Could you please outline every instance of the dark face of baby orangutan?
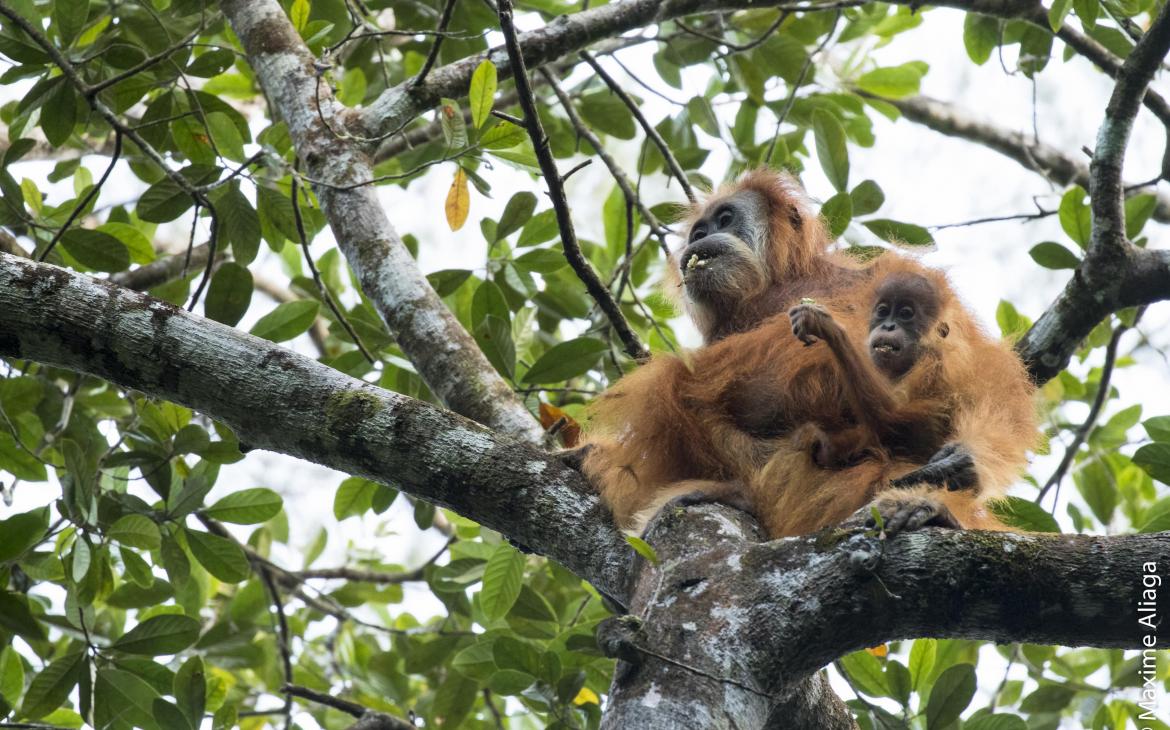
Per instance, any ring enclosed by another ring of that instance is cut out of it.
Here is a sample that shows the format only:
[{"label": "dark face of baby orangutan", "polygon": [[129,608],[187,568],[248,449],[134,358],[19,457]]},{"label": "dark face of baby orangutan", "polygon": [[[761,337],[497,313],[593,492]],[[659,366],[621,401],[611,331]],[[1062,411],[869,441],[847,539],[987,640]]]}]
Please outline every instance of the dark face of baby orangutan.
[{"label": "dark face of baby orangutan", "polygon": [[[919,359],[919,344],[929,328],[937,320],[940,304],[937,292],[928,280],[918,275],[906,274],[889,277],[879,288],[871,317],[868,345],[873,362],[888,378],[896,379],[906,374]],[[940,324],[940,336],[946,337],[945,324]]]}]

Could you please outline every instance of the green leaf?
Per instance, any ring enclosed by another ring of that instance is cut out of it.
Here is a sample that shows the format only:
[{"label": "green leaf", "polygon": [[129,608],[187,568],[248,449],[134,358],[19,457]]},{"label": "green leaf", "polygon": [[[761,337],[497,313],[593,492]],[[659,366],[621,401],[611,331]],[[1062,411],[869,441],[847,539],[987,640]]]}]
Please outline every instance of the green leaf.
[{"label": "green leaf", "polygon": [[1053,0],[1048,12],[1048,17],[1049,25],[1054,33],[1060,30],[1066,17],[1071,10],[1073,5],[1073,0]]},{"label": "green leaf", "polygon": [[185,532],[191,552],[201,565],[213,576],[227,583],[237,583],[246,579],[250,571],[248,560],[242,549],[231,540],[203,532],[185,529]]},{"label": "green leaf", "polygon": [[135,514],[128,514],[117,520],[106,532],[107,537],[112,540],[128,546],[149,550],[154,550],[161,547],[161,535],[157,524],[146,516]]},{"label": "green leaf", "polygon": [[1140,467],[1153,478],[1165,484],[1170,484],[1170,443],[1159,442],[1144,445],[1137,450],[1133,457],[1133,462]]},{"label": "green leaf", "polygon": [[245,267],[255,259],[262,236],[261,225],[257,211],[236,185],[229,184],[218,189],[219,193],[213,200],[219,220],[219,235],[230,242],[236,264]]},{"label": "green leaf", "polygon": [[14,417],[18,414],[35,408],[41,401],[45,389],[41,381],[35,377],[14,375],[0,380],[0,405],[10,418]]},{"label": "green leaf", "polygon": [[889,692],[881,661],[869,653],[863,650],[842,657],[840,661],[854,688],[871,696],[878,697],[888,696]]},{"label": "green leaf", "polygon": [[863,74],[857,81],[859,88],[870,93],[884,97],[898,99],[918,93],[920,86],[921,80],[929,68],[925,62],[915,61],[892,67],[880,68]]},{"label": "green leaf", "polygon": [[95,708],[94,715],[97,726],[106,728],[121,727],[131,727],[155,730],[159,728],[154,719],[153,710],[153,702],[159,695],[148,682],[132,673],[112,668],[99,669],[94,689]]},{"label": "green leaf", "polygon": [[527,138],[527,133],[524,128],[505,121],[496,125],[484,132],[481,138],[481,146],[490,150],[508,149],[523,143]]},{"label": "green leaf", "polygon": [[0,627],[25,638],[31,641],[43,641],[47,638],[45,632],[32,613],[28,604],[28,600],[25,596],[0,590]]},{"label": "green leaf", "polygon": [[965,663],[951,666],[939,676],[931,690],[926,710],[927,730],[939,730],[945,728],[959,718],[962,712],[969,704],[974,695],[976,688],[975,668],[970,664]]},{"label": "green leaf", "polygon": [[206,704],[206,678],[203,662],[200,657],[196,656],[187,660],[176,673],[173,682],[173,694],[180,709],[188,719],[193,726],[198,727],[202,720]]},{"label": "green leaf", "polygon": [[636,132],[635,121],[629,109],[623,101],[609,91],[600,91],[585,95],[581,99],[580,108],[581,114],[591,127],[605,134],[624,140],[634,139]]},{"label": "green leaf", "polygon": [[210,443],[209,435],[203,427],[195,424],[189,424],[179,430],[174,437],[172,449],[175,454],[184,454],[199,453],[206,449]]},{"label": "green leaf", "polygon": [[252,272],[233,261],[224,261],[212,277],[212,282],[207,289],[207,296],[204,300],[204,311],[207,317],[232,327],[239,322],[252,302]]},{"label": "green leaf", "polygon": [[79,679],[84,665],[85,654],[81,652],[66,655],[54,661],[38,674],[34,676],[21,705],[21,715],[31,720],[37,720],[61,706],[66,700]]},{"label": "green leaf", "polygon": [[275,491],[265,488],[252,488],[238,491],[226,496],[203,511],[209,517],[226,522],[238,524],[256,524],[266,521],[279,513],[283,505],[281,497]]},{"label": "green leaf", "polygon": [[518,230],[531,219],[537,203],[536,196],[529,191],[521,191],[512,196],[508,202],[498,224],[494,240],[498,241],[506,238],[512,233]]},{"label": "green leaf", "polygon": [[845,131],[837,117],[824,109],[816,109],[813,114],[813,127],[816,144],[817,156],[822,168],[829,180],[838,191],[844,191],[848,188],[849,162]]},{"label": "green leaf", "polygon": [[992,53],[999,44],[1000,31],[999,27],[1000,21],[995,18],[972,12],[965,14],[963,40],[969,58],[977,65],[982,65],[989,59]]},{"label": "green leaf", "polygon": [[53,5],[52,19],[53,25],[60,37],[63,44],[67,47],[71,45],[84,27],[88,16],[89,4],[88,0],[57,0]]},{"label": "green leaf", "polygon": [[493,314],[488,314],[476,326],[473,332],[474,340],[495,369],[510,379],[514,377],[516,353],[510,323]]},{"label": "green leaf", "polygon": [[339,487],[334,497],[333,510],[335,518],[340,521],[350,516],[359,516],[371,509],[373,496],[377,489],[378,484],[359,477],[351,477],[344,480]]},{"label": "green leaf", "polygon": [[162,614],[150,618],[140,623],[113,643],[112,648],[125,653],[153,656],[175,654],[192,645],[199,638],[200,624],[196,619],[180,614]]},{"label": "green leaf", "polygon": [[41,508],[29,512],[17,514],[5,520],[0,520],[0,564],[15,559],[36,545],[45,538],[48,527],[48,508]]},{"label": "green leaf", "polygon": [[62,236],[60,244],[66,252],[84,266],[97,271],[113,273],[125,270],[130,265],[130,253],[121,240],[103,231],[77,228],[72,228]]},{"label": "green leaf", "polygon": [[919,639],[914,642],[910,652],[908,668],[911,678],[911,686],[916,692],[925,687],[925,683],[929,677],[934,665],[937,652],[937,639]]},{"label": "green leaf", "polygon": [[1112,517],[1118,501],[1118,492],[1115,486],[1115,474],[1111,464],[1104,460],[1095,460],[1084,464],[1080,469],[1074,472],[1074,482],[1086,502],[1103,525],[1107,525]]},{"label": "green leaf", "polygon": [[129,253],[131,262],[141,264],[149,263],[155,260],[156,256],[149,237],[136,227],[125,223],[113,222],[108,222],[99,226],[96,230],[114,236],[125,246]]},{"label": "green leaf", "polygon": [[152,703],[152,716],[161,728],[169,730],[193,730],[191,723],[177,706],[161,698],[155,698]]},{"label": "green leaf", "polygon": [[1133,239],[1137,237],[1154,212],[1157,206],[1157,198],[1150,194],[1140,194],[1129,197],[1125,201],[1126,233],[1128,238]]},{"label": "green leaf", "polygon": [[493,646],[496,639],[494,635],[479,637],[475,643],[459,652],[454,658],[451,666],[465,676],[476,680],[485,681],[497,671],[493,654]]},{"label": "green leaf", "polygon": [[1033,502],[1019,497],[1011,496],[989,502],[988,506],[995,515],[1008,526],[1028,531],[1057,533],[1061,531],[1055,519],[1041,507]]},{"label": "green leaf", "polygon": [[1029,254],[1036,263],[1046,268],[1053,269],[1074,269],[1080,264],[1080,260],[1075,254],[1059,243],[1053,242],[1043,242],[1030,249]]},{"label": "green leaf", "polygon": [[490,60],[484,60],[476,68],[470,81],[469,102],[474,127],[481,128],[490,117],[490,113],[494,102],[494,95],[497,89],[497,69]]},{"label": "green leaf", "polygon": [[710,136],[718,138],[720,134],[719,122],[708,99],[702,96],[695,96],[688,101],[686,107],[690,118],[699,128]]},{"label": "green leaf", "polygon": [[1077,692],[1073,689],[1065,686],[1048,684],[1041,686],[1022,700],[1019,710],[1029,713],[1037,713],[1060,712],[1067,706]]},{"label": "green leaf", "polygon": [[594,338],[582,337],[557,344],[546,352],[537,360],[523,377],[523,383],[548,383],[565,381],[584,374],[594,367],[604,352],[608,350],[608,344]]},{"label": "green leaf", "polygon": [[1087,247],[1091,236],[1091,212],[1089,207],[1084,201],[1088,194],[1078,185],[1073,185],[1062,197],[1058,212],[1058,216],[1062,227],[1066,234],[1083,249]]},{"label": "green leaf", "polygon": [[70,574],[74,583],[81,583],[87,574],[92,561],[92,551],[87,541],[83,536],[79,535],[75,541],[72,549],[70,561],[71,567]]},{"label": "green leaf", "polygon": [[437,112],[446,145],[448,151],[461,149],[467,146],[467,129],[458,102],[448,98],[442,98]]},{"label": "green leaf", "polygon": [[455,292],[471,274],[471,270],[461,269],[447,269],[428,274],[427,278],[432,287],[440,297],[445,297]]},{"label": "green leaf", "polygon": [[294,0],[291,7],[289,14],[294,26],[299,33],[303,32],[308,24],[310,15],[311,8],[309,0]]},{"label": "green leaf", "polygon": [[1170,443],[1170,416],[1159,416],[1148,419],[1143,422],[1143,426],[1150,438],[1155,441]]},{"label": "green leaf", "polygon": [[824,203],[821,210],[821,214],[825,219],[829,226],[830,235],[834,238],[839,237],[846,229],[853,216],[851,195],[840,191]]},{"label": "green leaf", "polygon": [[[28,445],[18,443],[8,429],[0,429],[0,470],[7,471],[19,479],[31,481],[45,481],[47,477],[45,464],[30,453]],[[0,539],[0,562],[4,553],[2,536]]]},{"label": "green leaf", "polygon": [[550,208],[537,214],[525,223],[516,245],[519,248],[535,245],[551,240],[559,234],[559,227],[555,215],[555,210]]},{"label": "green leaf", "polygon": [[0,650],[0,697],[14,706],[23,693],[25,675],[22,661],[19,654],[9,645]]},{"label": "green leaf", "polygon": [[866,215],[876,212],[884,202],[884,193],[875,181],[866,179],[859,184],[849,193],[852,203],[852,215],[857,216]]},{"label": "green leaf", "polygon": [[488,687],[495,693],[502,696],[511,696],[518,695],[536,682],[536,678],[528,673],[516,670],[507,669],[498,671],[492,674],[488,681]]},{"label": "green leaf", "polygon": [[626,535],[625,539],[635,551],[635,552],[654,565],[659,565],[659,560],[657,554],[653,547],[641,538],[631,535]]},{"label": "green leaf", "polygon": [[318,313],[319,303],[314,300],[299,300],[281,304],[268,314],[261,318],[251,330],[251,334],[275,342],[282,342],[293,338],[307,331],[312,325]]},{"label": "green leaf", "polygon": [[545,248],[539,248],[530,251],[516,258],[514,262],[517,267],[525,271],[543,274],[549,274],[557,271],[567,265],[567,261],[563,253],[557,250]]},{"label": "green leaf", "polygon": [[206,129],[220,155],[235,162],[241,162],[245,161],[244,141],[232,119],[227,115],[221,112],[213,112],[206,115]]},{"label": "green leaf", "polygon": [[479,595],[480,606],[489,620],[495,621],[504,617],[518,598],[523,582],[525,560],[524,555],[507,543],[501,543],[493,552],[486,565],[483,580],[483,587]]},{"label": "green leaf", "polygon": [[1027,730],[1027,723],[1017,715],[999,714],[989,714],[975,717],[963,723],[964,730]]},{"label": "green leaf", "polygon": [[867,221],[863,224],[872,232],[884,240],[896,244],[910,246],[926,246],[935,244],[931,234],[924,228],[917,225],[886,219],[876,219]]},{"label": "green leaf", "polygon": [[169,222],[176,219],[188,210],[193,204],[191,197],[169,178],[164,178],[147,189],[138,200],[136,211],[140,218],[145,221],[155,223]]},{"label": "green leaf", "polygon": [[53,147],[59,147],[68,140],[77,123],[80,100],[74,87],[63,76],[60,81],[46,99],[41,111],[41,126],[46,138]]},{"label": "green leaf", "polygon": [[501,288],[495,282],[488,280],[480,283],[473,296],[471,306],[471,321],[477,325],[490,315],[497,317],[505,322],[510,323],[510,310],[506,299]]}]

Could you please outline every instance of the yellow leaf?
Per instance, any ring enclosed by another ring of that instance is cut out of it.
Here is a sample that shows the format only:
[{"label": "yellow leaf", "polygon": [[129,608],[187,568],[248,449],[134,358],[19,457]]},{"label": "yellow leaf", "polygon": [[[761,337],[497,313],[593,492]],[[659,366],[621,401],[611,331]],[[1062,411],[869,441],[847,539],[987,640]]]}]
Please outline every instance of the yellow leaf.
[{"label": "yellow leaf", "polygon": [[461,168],[457,168],[456,173],[448,193],[445,204],[445,212],[448,223],[452,231],[457,231],[463,226],[468,217],[470,201],[467,175]]},{"label": "yellow leaf", "polygon": [[878,658],[885,658],[888,654],[888,645],[882,644],[877,646],[866,649],[866,652]]},{"label": "yellow leaf", "polygon": [[582,687],[572,702],[578,706],[590,703],[600,705],[600,700],[597,694],[586,687]]}]

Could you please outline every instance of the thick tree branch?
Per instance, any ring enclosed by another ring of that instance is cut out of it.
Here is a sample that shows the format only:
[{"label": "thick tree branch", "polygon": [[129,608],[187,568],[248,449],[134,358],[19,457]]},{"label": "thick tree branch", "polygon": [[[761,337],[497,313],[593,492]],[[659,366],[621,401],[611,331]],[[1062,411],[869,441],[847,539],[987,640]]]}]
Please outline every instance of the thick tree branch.
[{"label": "thick tree branch", "polygon": [[367,384],[279,346],[193,315],[147,296],[53,266],[0,254],[0,356],[34,360],[82,372],[193,408],[229,425],[242,441],[385,483],[463,514],[557,560],[620,601],[630,549],[583,478],[551,456],[447,411]]},{"label": "thick tree branch", "polygon": [[[1090,185],[1090,171],[1087,163],[1052,146],[1035,140],[1028,135],[977,119],[971,112],[953,104],[925,96],[913,96],[901,99],[882,99],[897,108],[905,118],[942,134],[982,145],[1013,160],[1022,166],[1063,187],[1076,183],[1087,190]],[[1153,218],[1162,223],[1170,223],[1170,196],[1151,190],[1157,196]],[[1145,191],[1127,187],[1131,196]]]},{"label": "thick tree branch", "polygon": [[384,212],[372,186],[351,184],[374,178],[371,159],[360,144],[335,130],[345,129],[346,111],[336,103],[328,86],[319,76],[311,54],[276,0],[225,0],[220,4],[278,115],[286,121],[299,157],[304,161],[311,179],[328,182],[315,186],[321,207],[346,259],[402,349],[432,391],[451,409],[496,429],[538,443],[542,435],[538,425],[427,282]]},{"label": "thick tree branch", "polygon": [[834,529],[817,535],[758,543],[754,526],[728,507],[710,506],[665,511],[652,526],[646,538],[657,551],[658,566],[642,562],[630,606],[634,618],[623,619],[617,630],[598,632],[602,648],[621,657],[611,693],[606,727],[662,727],[672,717],[679,727],[759,727],[770,713],[791,730],[851,727],[831,714],[833,703],[818,705],[808,699],[818,670],[839,656],[888,641],[926,637],[1144,649],[1143,638],[1151,631],[1139,623],[1136,610],[1150,562],[1161,572],[1170,558],[1170,533],[1103,537],[1076,535],[1027,535],[930,529],[882,541],[869,534]]},{"label": "thick tree branch", "polygon": [[1064,368],[1075,349],[1096,324],[1117,309],[1170,299],[1170,250],[1149,250],[1137,248],[1126,238],[1122,166],[1134,119],[1144,98],[1151,98],[1147,88],[1170,49],[1170,6],[1164,5],[1143,38],[1139,41],[1117,73],[1117,81],[1100,128],[1091,166],[1090,188],[1093,230],[1083,259],[1070,282],[1019,343],[1018,349],[1034,378],[1042,383]]}]

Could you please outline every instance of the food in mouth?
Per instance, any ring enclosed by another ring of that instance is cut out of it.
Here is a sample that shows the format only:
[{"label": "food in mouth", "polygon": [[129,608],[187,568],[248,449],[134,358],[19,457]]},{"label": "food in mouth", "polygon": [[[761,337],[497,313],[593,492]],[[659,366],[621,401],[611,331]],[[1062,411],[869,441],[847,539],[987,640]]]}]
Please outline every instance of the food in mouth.
[{"label": "food in mouth", "polygon": [[710,259],[702,258],[697,254],[693,254],[688,260],[686,264],[686,269],[689,271],[698,268],[704,268]]}]

